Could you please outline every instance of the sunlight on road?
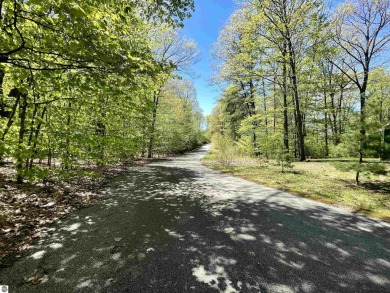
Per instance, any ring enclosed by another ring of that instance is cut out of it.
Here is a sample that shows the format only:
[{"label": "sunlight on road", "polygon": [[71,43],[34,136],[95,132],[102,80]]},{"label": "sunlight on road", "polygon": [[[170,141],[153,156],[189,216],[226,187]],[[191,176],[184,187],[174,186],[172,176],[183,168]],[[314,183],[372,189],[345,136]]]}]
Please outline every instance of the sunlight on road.
[{"label": "sunlight on road", "polygon": [[21,292],[163,292],[317,292],[321,291],[332,292],[386,292],[385,288],[390,286],[389,228],[387,224],[307,200],[213,171],[201,165],[199,161],[209,148],[205,147],[200,150],[172,160],[164,161],[141,167],[130,167],[127,174],[114,179],[104,191],[106,198],[101,203],[78,212],[47,231],[48,236],[39,241],[29,256],[0,272],[0,281],[18,285]]}]

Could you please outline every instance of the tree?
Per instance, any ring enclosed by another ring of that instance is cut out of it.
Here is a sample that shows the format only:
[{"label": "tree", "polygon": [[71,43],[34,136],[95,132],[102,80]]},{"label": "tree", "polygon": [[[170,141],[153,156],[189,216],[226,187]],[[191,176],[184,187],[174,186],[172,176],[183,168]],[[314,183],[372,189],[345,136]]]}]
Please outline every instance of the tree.
[{"label": "tree", "polygon": [[313,50],[317,44],[317,35],[324,26],[321,13],[322,6],[320,1],[288,0],[279,0],[275,1],[249,1],[259,12],[261,18],[264,18],[266,26],[260,31],[263,38],[277,46],[289,67],[289,77],[295,111],[295,118],[299,147],[299,154],[301,162],[306,159],[305,148],[305,138],[304,113],[302,95],[300,92],[299,78],[300,72],[304,67],[304,57],[309,54],[308,51]]},{"label": "tree", "polygon": [[202,118],[201,111],[198,105],[196,97],[196,91],[194,86],[191,81],[183,79],[171,79],[163,86],[161,93],[161,98],[159,109],[159,115],[157,116],[155,133],[156,137],[154,149],[160,153],[177,153],[193,149],[203,142],[202,125]]},{"label": "tree", "polygon": [[[360,135],[359,158],[359,163],[363,163],[363,158],[366,146],[366,114],[367,116],[366,103],[368,98],[367,91],[371,70],[376,60],[386,48],[390,42],[390,0],[359,0],[352,2],[347,2],[339,6],[334,18],[334,30],[335,28],[334,40],[344,54],[343,63],[347,68],[343,67],[336,63],[334,63],[338,68],[349,80],[355,84],[359,91],[360,103]],[[359,170],[356,171],[356,182],[359,182]]]},{"label": "tree", "polygon": [[155,47],[153,51],[156,60],[163,65],[165,70],[156,79],[156,84],[153,93],[153,107],[151,124],[149,128],[148,146],[148,150],[147,154],[148,158],[151,158],[153,154],[153,149],[155,137],[155,131],[157,115],[157,112],[161,96],[161,91],[166,82],[171,78],[174,72],[181,73],[185,73],[196,60],[200,54],[194,41],[182,36],[179,31],[168,27],[163,27],[155,31],[153,36],[153,40]]},{"label": "tree", "polygon": [[[305,121],[310,102],[309,92],[314,88],[315,78],[311,75],[314,67],[313,60],[320,43],[321,33],[325,25],[320,1],[293,1],[281,0],[279,1],[245,1],[239,9],[233,13],[228,23],[222,31],[215,49],[215,55],[222,64],[217,67],[218,74],[216,79],[228,89],[239,88],[236,92],[236,100],[233,99],[234,95],[224,95],[220,102],[230,101],[230,116],[236,120],[242,110],[239,105],[247,107],[247,116],[241,116],[241,121],[249,117],[253,124],[252,139],[254,148],[259,154],[265,152],[259,147],[261,143],[259,137],[266,141],[271,123],[273,132],[279,131],[277,125],[277,119],[283,120],[283,141],[285,150],[289,153],[291,140],[289,136],[293,137],[295,154],[302,160],[306,158],[305,136],[307,135]],[[278,109],[282,102],[282,112]],[[243,133],[248,134],[247,128]]]},{"label": "tree", "polygon": [[367,123],[369,131],[368,138],[368,148],[375,150],[375,154],[383,160],[390,157],[390,146],[388,140],[390,125],[390,101],[389,97],[390,93],[390,75],[388,71],[383,68],[379,68],[372,71],[371,77],[371,81],[368,87],[370,94],[370,98],[367,103],[368,107],[368,121]]},{"label": "tree", "polygon": [[259,111],[259,95],[258,86],[260,81],[255,74],[257,68],[259,64],[259,50],[256,46],[258,43],[255,37],[255,33],[254,28],[250,20],[251,15],[248,10],[243,8],[238,10],[232,14],[227,24],[221,32],[218,41],[215,45],[213,54],[219,63],[216,67],[216,74],[213,81],[225,87],[223,96],[221,102],[223,106],[224,114],[228,115],[226,127],[232,139],[237,140],[239,137],[238,132],[240,124],[245,118],[251,118],[251,126],[249,131],[252,143],[252,150],[254,154],[259,155],[261,151],[259,148],[257,133],[260,121],[257,115]]},{"label": "tree", "polygon": [[135,156],[142,148],[145,124],[150,122],[149,116],[153,108],[148,98],[155,90],[155,80],[172,73],[173,62],[158,59],[154,53],[155,45],[149,39],[151,28],[176,28],[181,26],[184,19],[190,15],[195,3],[191,0],[137,1],[111,0],[100,2],[89,0],[76,3],[72,1],[33,1],[5,0],[0,2],[0,26],[3,32],[0,38],[2,46],[0,53],[0,122],[2,130],[0,134],[0,158],[11,157],[15,159],[17,168],[17,182],[21,183],[26,176],[34,179],[39,169],[34,160],[47,158],[49,167],[58,168],[51,160],[57,158],[65,171],[86,160],[102,165]]}]

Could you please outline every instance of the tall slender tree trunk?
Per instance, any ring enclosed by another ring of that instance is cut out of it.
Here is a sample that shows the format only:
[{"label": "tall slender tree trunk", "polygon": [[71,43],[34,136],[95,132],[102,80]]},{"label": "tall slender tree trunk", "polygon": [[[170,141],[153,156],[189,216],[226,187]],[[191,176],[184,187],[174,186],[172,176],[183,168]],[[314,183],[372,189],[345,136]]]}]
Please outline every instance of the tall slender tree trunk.
[{"label": "tall slender tree trunk", "polygon": [[299,145],[299,155],[300,161],[305,161],[306,159],[305,151],[304,132],[303,117],[300,108],[300,99],[299,95],[298,86],[297,72],[294,53],[293,46],[291,40],[292,39],[288,39],[289,59],[291,70],[291,77],[293,92],[294,101],[296,114],[297,136]]},{"label": "tall slender tree trunk", "polygon": [[[256,107],[254,91],[254,87],[253,80],[250,80],[249,84],[250,94],[250,103],[248,103],[249,113],[250,117],[256,115]],[[256,132],[258,127],[258,123],[255,118],[253,122],[253,144],[255,157],[260,155],[260,152],[258,148],[257,137],[257,136]],[[245,88],[242,84],[243,90],[245,90]]]},{"label": "tall slender tree trunk", "polygon": [[294,158],[298,158],[299,151],[298,148],[298,143],[296,131],[295,131],[293,135],[294,143]]},{"label": "tall slender tree trunk", "polygon": [[[366,146],[366,94],[368,83],[369,72],[368,61],[369,63],[367,55],[366,58],[366,64],[364,72],[363,82],[362,85],[359,90],[360,90],[360,135],[359,156],[359,162],[360,166],[363,162],[364,152],[364,150]],[[356,184],[359,185],[359,168],[356,173]]]},{"label": "tall slender tree trunk", "polygon": [[18,150],[16,166],[17,172],[16,181],[19,185],[23,183],[24,173],[23,162],[23,158],[22,154],[23,150],[24,137],[26,125],[25,125],[27,109],[27,95],[22,93],[19,108],[20,125],[19,129],[18,144]]},{"label": "tall slender tree trunk", "polygon": [[3,83],[5,75],[5,72],[3,68],[0,68],[0,96],[2,97],[4,93],[3,88]]},{"label": "tall slender tree trunk", "polygon": [[150,158],[152,158],[153,154],[153,150],[155,137],[155,130],[157,114],[157,110],[159,102],[160,89],[154,92],[154,102],[152,115],[152,119],[149,137],[148,148],[148,153],[147,157]]},{"label": "tall slender tree trunk", "polygon": [[30,160],[29,169],[32,169],[34,159],[37,154],[37,148],[36,150],[39,135],[41,130],[42,122],[44,118],[46,112],[47,106],[45,106],[42,111],[41,116],[40,115],[41,120],[37,125],[37,126],[35,129],[34,137],[33,142],[33,153],[31,156]]},{"label": "tall slender tree trunk", "polygon": [[289,132],[288,111],[287,90],[287,67],[286,60],[287,50],[287,46],[285,43],[285,47],[283,51],[283,83],[282,87],[283,95],[283,135],[284,145],[287,152],[289,151]]},{"label": "tall slender tree trunk", "polygon": [[[64,166],[63,166],[66,170],[70,168],[71,166],[70,162],[71,162],[70,144],[69,135],[70,131],[71,117],[70,113],[68,113],[66,123],[67,129],[66,140],[65,149],[65,153]],[[68,111],[70,111],[72,106],[72,104],[70,101],[68,104]]]},{"label": "tall slender tree trunk", "polygon": [[145,155],[147,150],[147,143],[148,137],[147,135],[148,121],[146,113],[146,111],[143,111],[142,129],[142,141],[141,152],[141,156],[142,158],[146,156]]},{"label": "tall slender tree trunk", "polygon": [[105,163],[105,142],[106,130],[106,126],[103,121],[98,121],[97,126],[97,135],[101,136],[100,137],[100,140],[98,148],[99,154],[99,156],[98,165],[103,166]]},{"label": "tall slender tree trunk", "polygon": [[327,96],[326,91],[325,89],[324,96],[324,123],[325,141],[325,156],[328,157],[329,155],[329,151],[328,126],[328,111]]},{"label": "tall slender tree trunk", "polygon": [[343,108],[344,92],[344,86],[341,86],[340,92],[340,96],[338,106],[339,111],[338,118],[338,132],[339,134],[338,139],[339,139],[337,143],[338,145],[340,142],[342,133],[344,132],[345,110],[343,112]]},{"label": "tall slender tree trunk", "polygon": [[[105,120],[106,116],[106,111],[102,110],[100,114],[100,119],[97,121],[96,126],[96,133],[99,137],[99,141],[98,150],[99,154],[98,155],[98,165],[103,166],[105,165],[105,159],[106,142],[107,128]],[[99,101],[102,105],[102,109],[107,109],[107,99],[102,94],[99,99]],[[70,119],[69,122],[70,124]]]},{"label": "tall slender tree trunk", "polygon": [[338,124],[338,111],[335,105],[335,94],[331,92],[330,97],[331,107],[332,111],[331,111],[333,119],[331,119],[331,127],[333,134],[334,139],[334,144],[337,145],[340,143],[340,136]]},{"label": "tall slender tree trunk", "polygon": [[262,87],[263,99],[263,103],[265,115],[265,134],[268,135],[268,119],[267,114],[268,116],[267,109],[266,93],[265,82],[263,77],[262,82]]},{"label": "tall slender tree trunk", "polygon": [[[360,91],[360,102],[361,106],[360,115],[360,132],[359,153],[359,164],[361,165],[363,162],[365,145],[366,143],[366,137],[365,116],[365,106],[366,94],[366,90],[367,89],[363,88]],[[360,173],[359,168],[356,173],[356,184],[359,185],[359,175]]]},{"label": "tall slender tree trunk", "polygon": [[276,112],[277,108],[276,101],[276,84],[274,81],[273,88],[273,133],[276,133],[276,122],[277,120],[276,115],[277,117]]},{"label": "tall slender tree trunk", "polygon": [[[34,107],[31,119],[31,122],[29,134],[29,138],[27,143],[28,147],[30,147],[32,142],[34,133],[35,125],[35,121],[38,109],[38,105],[36,104],[34,104]],[[28,170],[30,165],[30,158],[32,157],[27,157],[26,160],[25,165],[25,169]]]}]

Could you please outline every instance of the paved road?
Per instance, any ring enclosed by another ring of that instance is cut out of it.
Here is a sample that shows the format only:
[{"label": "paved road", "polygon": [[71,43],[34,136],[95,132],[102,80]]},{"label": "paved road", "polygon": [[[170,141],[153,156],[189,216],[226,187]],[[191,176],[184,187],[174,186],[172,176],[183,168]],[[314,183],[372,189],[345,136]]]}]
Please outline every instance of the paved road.
[{"label": "paved road", "polygon": [[208,151],[207,147],[173,160],[140,167],[131,167],[127,175],[119,177],[103,191],[108,197],[101,203],[80,211],[50,229],[49,236],[41,240],[30,254],[13,265],[0,271],[0,284],[10,284],[10,292],[168,292],[354,292],[390,292],[390,226],[385,223],[359,216],[321,204],[213,171],[201,165],[199,161]]}]

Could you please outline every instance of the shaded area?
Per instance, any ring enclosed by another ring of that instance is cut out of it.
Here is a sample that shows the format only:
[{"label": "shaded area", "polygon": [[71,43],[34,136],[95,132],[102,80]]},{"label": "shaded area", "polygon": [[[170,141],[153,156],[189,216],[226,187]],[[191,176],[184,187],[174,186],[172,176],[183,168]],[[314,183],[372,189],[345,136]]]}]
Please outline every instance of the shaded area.
[{"label": "shaded area", "polygon": [[[120,166],[94,167],[89,167],[85,166],[78,170],[68,171],[68,177],[62,179],[51,177],[41,182],[17,184],[14,179],[15,173],[13,164],[4,164],[0,166],[0,270],[6,262],[13,261],[21,256],[28,249],[35,239],[44,236],[46,227],[64,217],[77,210],[95,203],[100,200],[100,196],[97,191],[101,189],[108,181],[122,172],[124,167]],[[85,175],[90,175],[94,174],[93,178]]]},{"label": "shaded area", "polygon": [[361,186],[362,187],[369,190],[374,190],[374,191],[390,195],[390,182],[364,182],[366,183],[362,183]]},{"label": "shaded area", "polygon": [[103,203],[83,210],[48,231],[49,236],[41,241],[31,255],[0,272],[0,283],[8,284],[13,292],[388,292],[390,287],[390,231],[386,224],[367,218],[361,217],[287,194],[215,172],[200,165],[197,161],[203,151],[152,166],[129,168],[129,175],[118,177],[104,192],[108,197]]},{"label": "shaded area", "polygon": [[298,162],[294,164],[295,172],[281,172],[280,168],[261,160],[257,163],[230,165],[226,165],[222,164],[213,158],[214,154],[210,154],[205,158],[204,163],[212,168],[244,179],[288,192],[294,193],[306,198],[337,206],[343,206],[351,210],[386,221],[390,221],[390,211],[389,177],[385,176],[374,176],[370,179],[366,178],[371,183],[361,182],[361,186],[356,186],[354,179],[356,174],[352,172],[344,172],[338,171],[332,166],[327,163],[318,163]]}]

